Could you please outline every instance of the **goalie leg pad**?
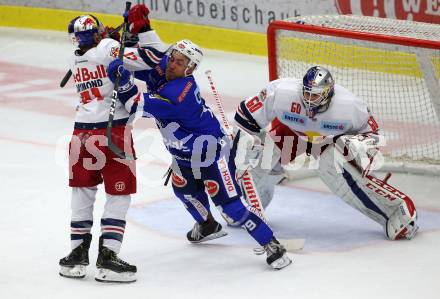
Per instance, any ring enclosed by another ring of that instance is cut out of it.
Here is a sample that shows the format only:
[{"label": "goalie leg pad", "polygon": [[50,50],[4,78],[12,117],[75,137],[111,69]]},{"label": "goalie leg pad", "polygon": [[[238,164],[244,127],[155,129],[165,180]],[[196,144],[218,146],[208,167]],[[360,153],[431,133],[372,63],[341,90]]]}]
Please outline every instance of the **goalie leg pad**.
[{"label": "goalie leg pad", "polygon": [[341,153],[333,146],[329,146],[321,155],[320,160],[318,174],[325,184],[337,195],[347,203],[384,227],[387,237],[392,240],[404,238],[410,239],[418,229],[415,223],[417,215],[413,202],[407,195],[370,174],[363,176],[362,169],[358,166],[348,162],[340,162],[345,160]]},{"label": "goalie leg pad", "polygon": [[[257,137],[250,135],[244,131],[240,130],[236,133],[238,138],[235,160],[237,167],[237,177],[245,199],[250,205],[261,211],[265,209],[271,201],[274,193],[275,185],[284,178],[284,173],[275,173],[271,170],[278,166],[281,155],[281,152],[272,139],[268,134],[261,134]],[[260,140],[264,140],[263,146]]]},{"label": "goalie leg pad", "polygon": [[385,213],[381,210],[378,207],[372,200],[359,186],[357,178],[353,177],[351,173],[344,169],[338,169],[337,164],[335,167],[334,156],[335,151],[333,146],[329,146],[322,154],[320,158],[319,165],[318,174],[321,179],[329,188],[332,192],[343,200],[348,204],[376,222],[380,223],[384,227],[388,219]]},{"label": "goalie leg pad", "polygon": [[418,227],[416,223],[417,217],[417,213],[412,203],[413,202],[409,203],[405,201],[400,204],[398,209],[391,215],[387,223],[386,230],[387,237],[391,240],[407,239],[409,240],[413,238],[417,231]]}]

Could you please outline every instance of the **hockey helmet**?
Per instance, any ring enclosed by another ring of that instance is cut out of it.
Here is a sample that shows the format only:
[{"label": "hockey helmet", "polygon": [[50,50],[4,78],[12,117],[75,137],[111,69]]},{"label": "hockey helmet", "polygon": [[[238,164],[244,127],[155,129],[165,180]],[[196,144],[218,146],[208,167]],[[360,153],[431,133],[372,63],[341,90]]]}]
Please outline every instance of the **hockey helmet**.
[{"label": "hockey helmet", "polygon": [[189,59],[189,62],[187,68],[188,69],[194,66],[194,71],[199,66],[203,58],[203,53],[200,47],[189,40],[182,40],[177,42],[172,46],[171,51],[171,55],[173,51],[177,51],[185,56]]},{"label": "hockey helmet", "polygon": [[97,18],[92,15],[84,15],[79,17],[74,21],[73,28],[74,34],[77,42],[80,47],[89,47],[95,45],[95,35],[96,33],[100,39],[105,29],[101,22]]},{"label": "hockey helmet", "polygon": [[[325,111],[328,109],[331,99],[334,94],[334,86],[335,82],[329,70],[323,67],[319,66],[312,66],[306,73],[303,78],[302,101],[307,110],[310,117],[313,117],[316,113],[320,113]],[[319,97],[315,98],[317,94]]]}]

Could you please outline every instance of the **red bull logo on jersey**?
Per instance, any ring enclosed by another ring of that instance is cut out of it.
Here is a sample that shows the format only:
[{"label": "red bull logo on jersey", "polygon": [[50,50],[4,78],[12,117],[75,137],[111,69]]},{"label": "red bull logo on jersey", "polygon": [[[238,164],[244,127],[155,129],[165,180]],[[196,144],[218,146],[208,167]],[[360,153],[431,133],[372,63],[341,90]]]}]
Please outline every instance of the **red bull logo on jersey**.
[{"label": "red bull logo on jersey", "polygon": [[440,0],[389,0],[385,1],[371,0],[336,0],[336,4],[339,14],[351,14],[396,19],[408,20],[440,24]]},{"label": "red bull logo on jersey", "polygon": [[[77,92],[81,94],[82,100],[85,104],[91,101],[92,97],[85,96],[82,93],[93,88],[92,93],[98,98],[103,98],[100,96],[98,88],[104,85],[102,78],[108,77],[104,65],[99,65],[90,71],[87,67],[77,68],[76,72],[73,76],[77,90]],[[98,92],[95,91],[98,90]]]},{"label": "red bull logo on jersey", "polygon": [[112,47],[110,51],[110,55],[114,58],[117,58],[119,55],[119,47]]},{"label": "red bull logo on jersey", "polygon": [[217,195],[219,190],[219,186],[218,182],[217,182],[213,180],[205,180],[204,183],[206,189],[208,193],[211,198]]},{"label": "red bull logo on jersey", "polygon": [[267,91],[268,90],[264,89],[260,91],[258,95],[258,99],[259,98],[261,102],[264,102],[265,98],[266,100],[267,95]]},{"label": "red bull logo on jersey", "polygon": [[107,77],[107,74],[104,65],[98,65],[93,69],[89,70],[87,67],[77,68],[76,72],[74,75],[74,79],[75,83],[84,82],[103,78]]},{"label": "red bull logo on jersey", "polygon": [[220,171],[223,183],[226,190],[230,198],[238,195],[230,172],[229,169],[226,159],[223,157],[217,161],[218,167]]}]

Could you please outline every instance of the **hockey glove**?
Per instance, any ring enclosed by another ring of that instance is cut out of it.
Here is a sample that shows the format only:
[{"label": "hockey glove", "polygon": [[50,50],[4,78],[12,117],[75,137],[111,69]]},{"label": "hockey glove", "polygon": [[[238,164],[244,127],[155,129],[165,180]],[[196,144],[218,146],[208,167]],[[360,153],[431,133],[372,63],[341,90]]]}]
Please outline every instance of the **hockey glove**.
[{"label": "hockey glove", "polygon": [[338,138],[335,145],[336,149],[342,153],[347,162],[353,161],[356,166],[363,176],[369,173],[369,171],[379,168],[383,163],[383,157],[379,150],[379,146],[381,146],[383,140],[382,136],[372,133],[364,133],[366,134],[350,135],[343,135]]},{"label": "hockey glove", "polygon": [[133,85],[133,78],[131,74],[128,70],[124,68],[123,63],[120,59],[114,59],[109,65],[107,69],[107,72],[110,80],[114,83],[116,80],[117,73],[120,77],[119,82],[119,87],[120,85],[118,92],[124,92],[131,88]]},{"label": "hockey glove", "polygon": [[110,38],[115,40],[119,42],[120,42],[121,35],[120,34],[115,28],[106,26],[105,29],[105,31],[103,33],[103,38]]},{"label": "hockey glove", "polygon": [[137,34],[141,32],[145,32],[151,30],[149,18],[148,17],[149,11],[148,7],[143,4],[137,4],[131,8],[128,14],[129,28],[130,33],[135,34]]}]

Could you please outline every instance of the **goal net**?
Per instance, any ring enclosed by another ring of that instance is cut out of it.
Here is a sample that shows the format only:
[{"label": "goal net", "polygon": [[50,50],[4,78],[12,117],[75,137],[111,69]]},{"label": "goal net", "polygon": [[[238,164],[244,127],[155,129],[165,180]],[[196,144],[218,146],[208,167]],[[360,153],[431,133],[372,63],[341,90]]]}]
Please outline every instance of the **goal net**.
[{"label": "goal net", "polygon": [[271,80],[283,77],[291,77],[302,78],[308,68],[314,65],[322,65],[330,70],[336,82],[346,87],[365,101],[369,106],[387,141],[386,146],[381,149],[390,168],[406,169],[415,168],[423,173],[432,171],[437,174],[440,163],[440,25],[372,17],[343,15],[333,16],[308,16],[272,22],[268,27],[269,72]]}]

